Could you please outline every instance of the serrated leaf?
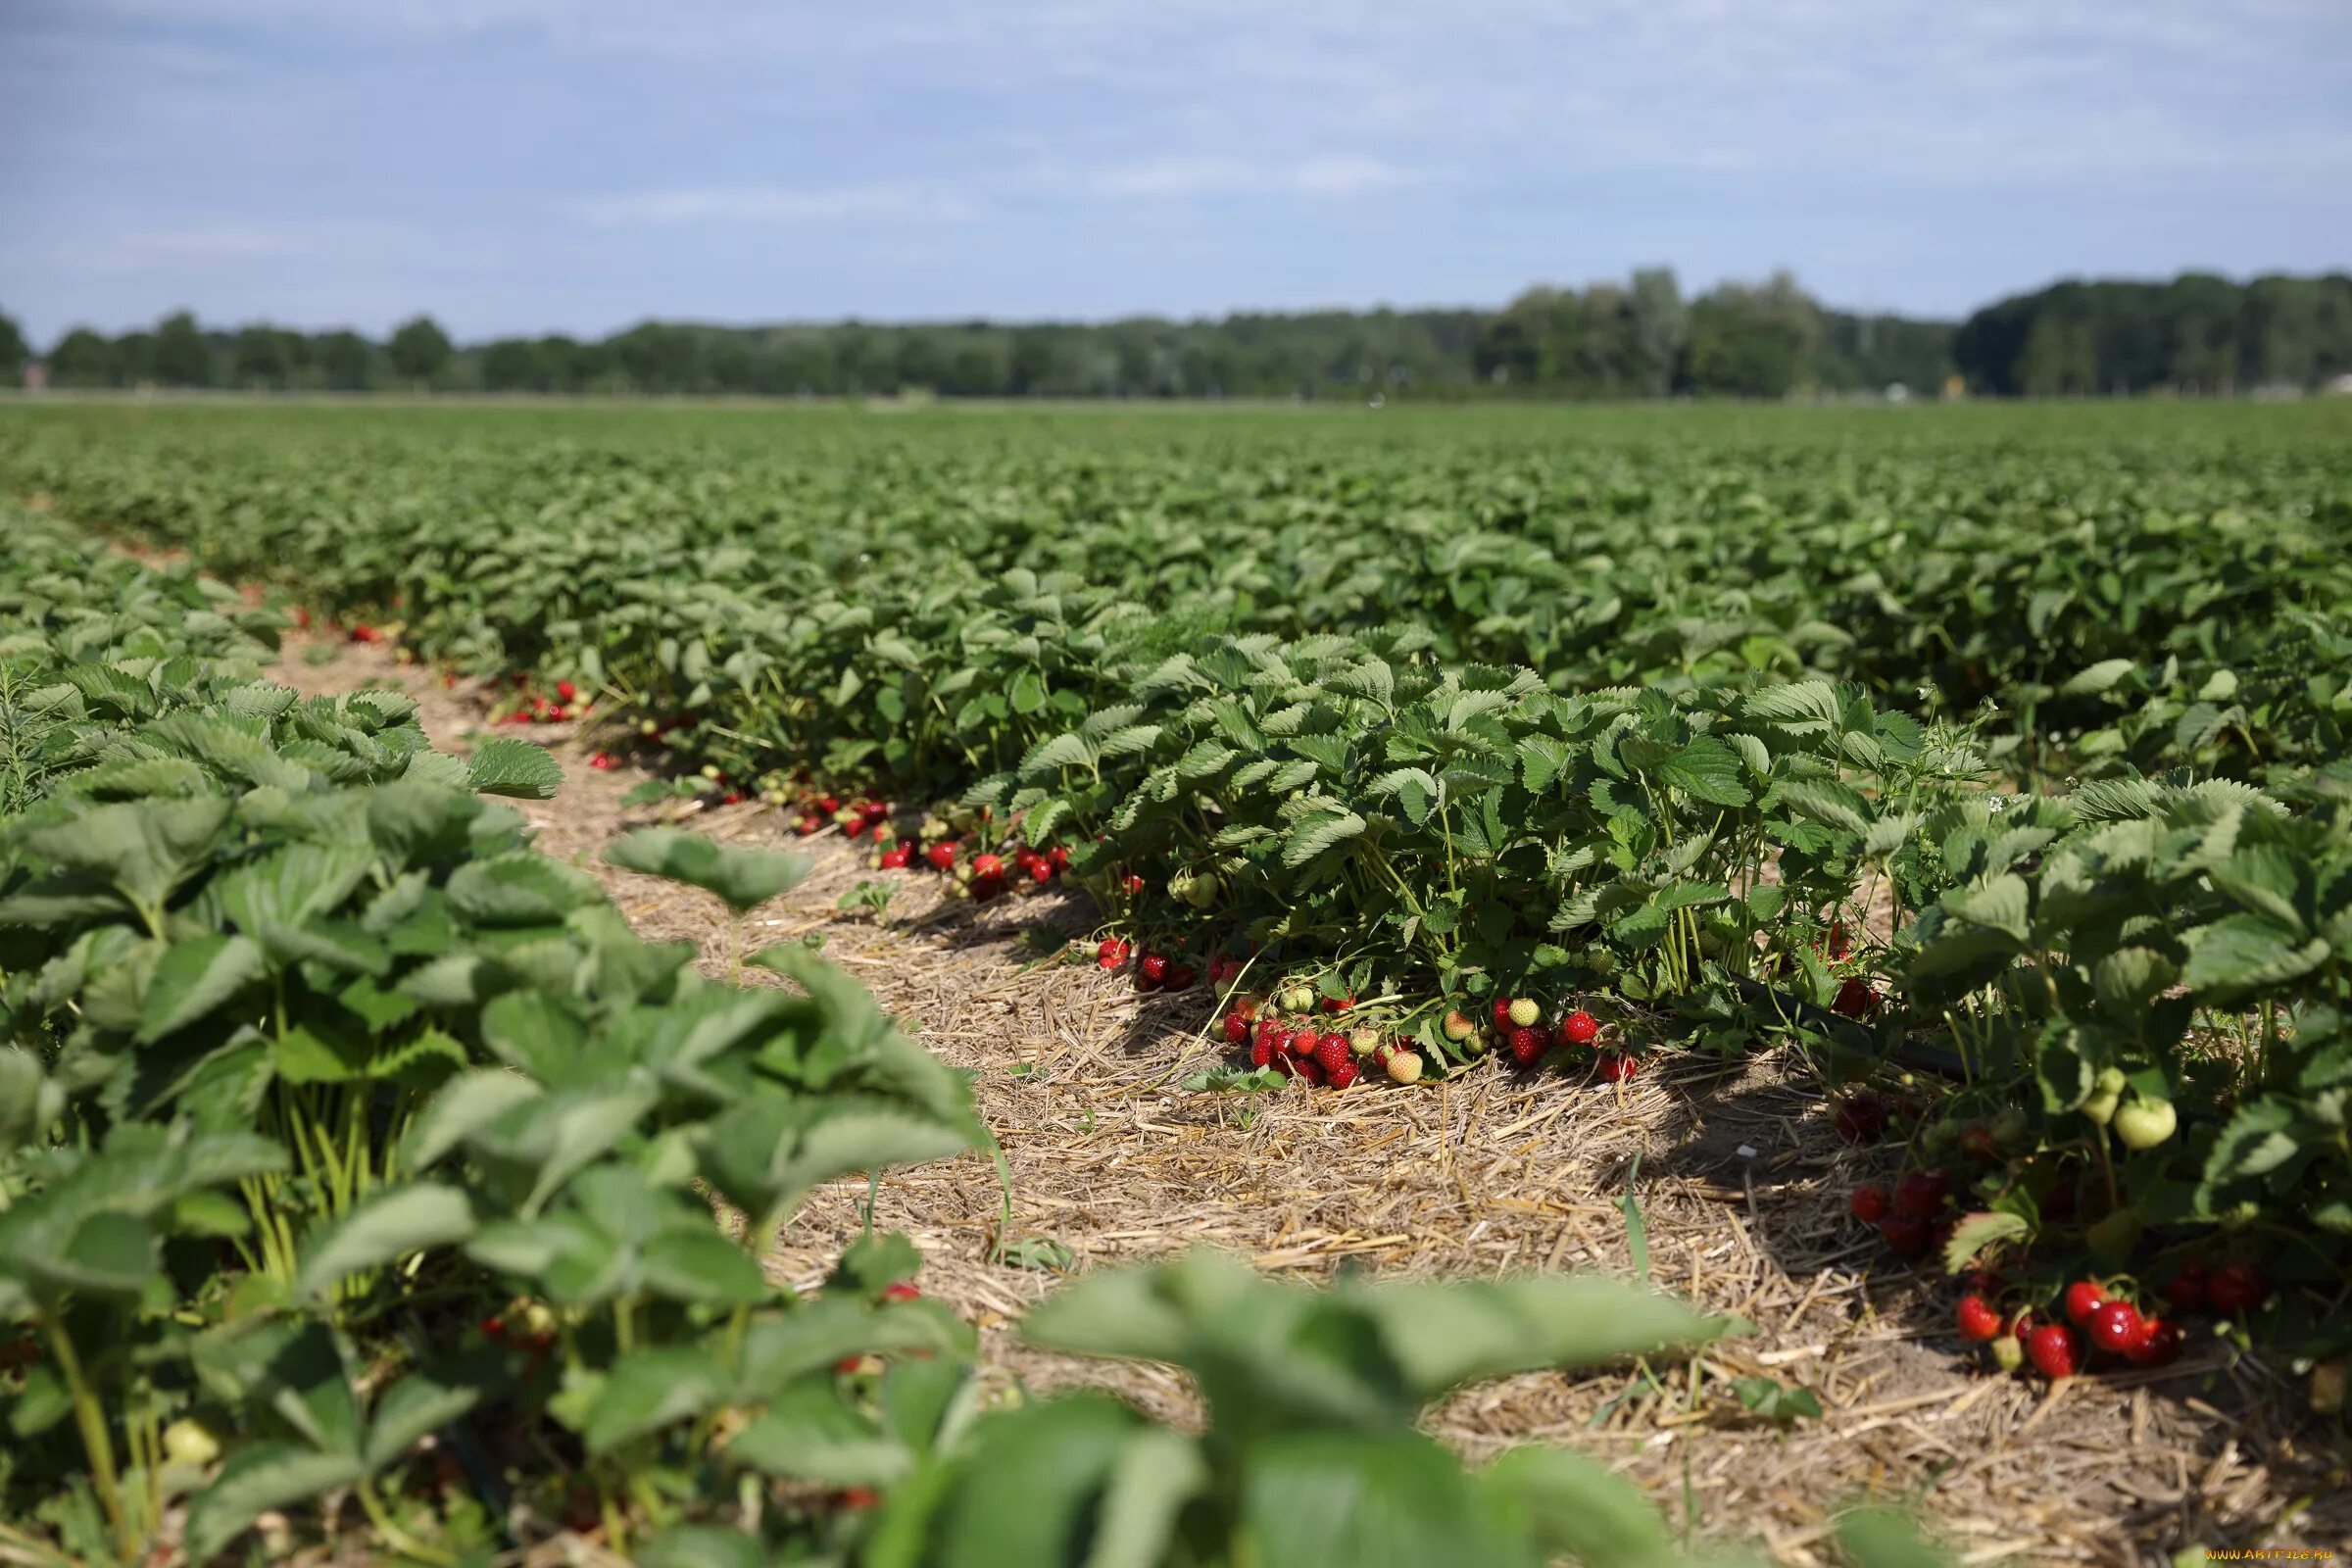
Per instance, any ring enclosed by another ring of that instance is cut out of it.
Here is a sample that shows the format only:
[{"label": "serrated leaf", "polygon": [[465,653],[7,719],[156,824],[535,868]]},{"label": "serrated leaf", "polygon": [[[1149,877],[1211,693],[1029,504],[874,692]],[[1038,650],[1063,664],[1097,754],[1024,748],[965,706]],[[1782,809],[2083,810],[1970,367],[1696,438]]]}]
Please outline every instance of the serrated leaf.
[{"label": "serrated leaf", "polygon": [[778,895],[805,877],[810,863],[804,856],[722,845],[678,827],[640,828],[609,844],[604,855],[609,864],[691,885],[716,895],[739,915]]},{"label": "serrated leaf", "polygon": [[466,759],[466,782],[475,793],[529,799],[553,799],[562,784],[562,766],[542,748],[519,740],[501,738],[481,742]]}]

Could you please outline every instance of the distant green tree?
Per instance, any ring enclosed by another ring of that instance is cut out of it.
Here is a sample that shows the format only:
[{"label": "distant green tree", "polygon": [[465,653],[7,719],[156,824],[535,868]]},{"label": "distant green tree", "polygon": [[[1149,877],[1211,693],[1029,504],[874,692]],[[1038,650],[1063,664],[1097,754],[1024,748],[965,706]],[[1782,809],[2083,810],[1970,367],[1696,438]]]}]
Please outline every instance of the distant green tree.
[{"label": "distant green tree", "polygon": [[20,385],[24,366],[30,356],[28,346],[17,321],[4,313],[0,313],[0,385]]},{"label": "distant green tree", "polygon": [[119,372],[114,347],[104,336],[87,327],[75,327],[67,332],[51,350],[47,358],[51,384],[63,388],[95,388],[117,384]]},{"label": "distant green tree", "polygon": [[1642,396],[1662,396],[1670,390],[1689,336],[1689,316],[1673,270],[1661,267],[1637,270],[1632,275],[1628,304],[1633,351]]},{"label": "distant green tree", "polygon": [[372,356],[370,345],[358,332],[339,330],[323,334],[315,345],[314,358],[326,387],[338,391],[357,391],[365,389],[369,383]]},{"label": "distant green tree", "polygon": [[212,344],[198,326],[191,313],[179,312],[166,318],[156,328],[152,361],[153,378],[164,385],[192,388],[212,386],[216,378],[215,360]]},{"label": "distant green tree", "polygon": [[451,342],[441,327],[428,316],[419,316],[398,326],[387,343],[387,350],[394,370],[407,381],[420,385],[429,384],[447,366],[453,353]]},{"label": "distant green tree", "polygon": [[510,338],[493,341],[481,351],[480,373],[484,389],[493,392],[515,392],[544,390],[548,381],[539,346],[529,339]]},{"label": "distant green tree", "polygon": [[240,328],[230,345],[230,378],[235,385],[282,390],[292,384],[298,370],[307,360],[307,343],[297,334],[259,324]]}]

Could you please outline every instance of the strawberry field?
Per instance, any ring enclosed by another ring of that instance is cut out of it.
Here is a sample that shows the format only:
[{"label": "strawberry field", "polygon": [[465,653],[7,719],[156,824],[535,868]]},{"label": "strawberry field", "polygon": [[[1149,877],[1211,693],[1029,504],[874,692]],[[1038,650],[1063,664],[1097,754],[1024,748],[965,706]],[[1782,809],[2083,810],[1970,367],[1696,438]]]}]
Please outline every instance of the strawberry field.
[{"label": "strawberry field", "polygon": [[[1801,1335],[1741,1361],[1736,1317],[1860,1274],[1967,1411],[2016,1393],[2018,1445],[2167,1396],[2184,1476],[2264,1433],[2245,1507],[2180,1487],[2004,1544],[2041,1560],[2326,1538],[2352,1328],[2352,410],[2324,407],[1092,415],[59,408],[0,413],[0,965],[14,1049],[0,1058],[0,1398],[16,1438],[0,1477],[0,1548],[31,1561],[232,1560],[356,1541],[419,1563],[559,1548],[640,1562],[1670,1561],[1765,1537],[1775,1556],[1897,1561],[1899,1525],[1871,1512],[1809,1523],[1691,1455],[1809,1453]],[[1634,1184],[1705,1147],[1728,1082],[1774,1107],[1699,1174],[1746,1193],[1748,1227],[1658,1271]],[[1041,1034],[1081,1006],[1132,1019],[1115,1093],[1022,1043],[970,1045],[969,997],[1053,985]],[[1152,1228],[1192,1176],[1123,1187],[1176,1121],[1217,1158],[1275,1163],[1288,1194]],[[1448,1390],[1557,1369],[1637,1358],[1619,1396],[1455,1431]],[[1681,1442],[1680,1521],[1549,1439],[1639,1419]],[[1774,1229],[1755,1186],[1774,1138],[1797,1167],[1766,1195],[1834,1240],[1719,1299],[1702,1261]],[[1403,1277],[1308,1292],[1178,1248],[1200,1237],[1320,1269],[1353,1253]],[[1945,1456],[1823,1473],[1790,1485],[1936,1503]],[[1382,1169],[1428,1161],[1462,1198],[1454,1235],[1417,1199],[1391,1225]],[[892,969],[946,960],[946,940],[994,946],[901,1007]],[[1708,1309],[1545,1266],[1618,1257]],[[1183,1368],[1178,1393],[1072,1370],[1091,1356]],[[537,803],[595,800],[615,830],[593,840]],[[419,727],[420,702],[473,730],[461,760]],[[1473,1200],[1471,1156],[1521,1197]],[[311,690],[355,661],[376,690]]]}]

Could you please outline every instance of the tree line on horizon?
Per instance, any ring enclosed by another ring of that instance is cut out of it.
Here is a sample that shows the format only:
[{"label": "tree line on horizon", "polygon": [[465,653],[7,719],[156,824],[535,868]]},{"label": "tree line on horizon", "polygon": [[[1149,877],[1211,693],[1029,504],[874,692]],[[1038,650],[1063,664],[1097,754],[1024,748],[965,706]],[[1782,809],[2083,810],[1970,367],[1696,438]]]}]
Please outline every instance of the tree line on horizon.
[{"label": "tree line on horizon", "polygon": [[[501,393],[1121,398],[1525,397],[1625,399],[1687,396],[1772,398],[1875,393],[1893,385],[1932,394],[1952,381],[1987,395],[2126,395],[2163,390],[2209,396],[2315,385],[2352,370],[2352,275],[2263,276],[2242,284],[2196,272],[2167,282],[2069,281],[1998,301],[1956,322],[1827,309],[1783,272],[1760,284],[1727,283],[1686,298],[1671,270],[1659,267],[1581,289],[1534,286],[1502,308],[1244,313],[1191,322],[1144,317],[1099,323],[863,322],[740,327],[648,321],[602,339],[511,337],[459,347],[429,316],[412,318],[379,343],[350,329],[310,333],[260,323],[229,330],[203,327],[187,311],[113,338],[84,326],[69,330],[40,358],[48,386],[83,389],[156,387],[344,392],[434,390]],[[0,314],[0,384],[13,384],[35,353],[11,318]]]}]

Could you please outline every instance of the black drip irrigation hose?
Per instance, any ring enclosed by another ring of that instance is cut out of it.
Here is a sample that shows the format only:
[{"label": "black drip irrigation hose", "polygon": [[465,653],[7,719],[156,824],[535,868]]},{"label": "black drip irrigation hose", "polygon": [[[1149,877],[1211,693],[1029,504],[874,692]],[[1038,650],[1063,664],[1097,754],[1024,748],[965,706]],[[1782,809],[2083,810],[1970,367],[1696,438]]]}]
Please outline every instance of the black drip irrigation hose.
[{"label": "black drip irrigation hose", "polygon": [[1855,1021],[1748,977],[1734,977],[1743,999],[1752,1004],[1776,1010],[1782,1017],[1825,1035],[1847,1050],[1959,1081],[1968,1077],[1966,1065],[1957,1052],[1908,1036],[1899,1037],[1891,1046],[1884,1045],[1878,1033]]}]

